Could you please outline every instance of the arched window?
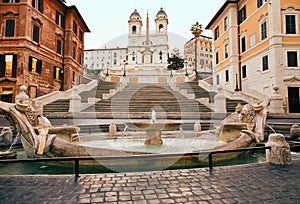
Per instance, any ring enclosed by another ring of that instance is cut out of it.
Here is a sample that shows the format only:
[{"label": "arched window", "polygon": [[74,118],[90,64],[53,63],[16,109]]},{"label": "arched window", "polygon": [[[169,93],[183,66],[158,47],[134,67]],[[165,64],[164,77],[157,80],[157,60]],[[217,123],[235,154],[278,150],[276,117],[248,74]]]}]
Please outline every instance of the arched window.
[{"label": "arched window", "polygon": [[159,32],[163,32],[164,31],[164,27],[161,23],[159,26]]},{"label": "arched window", "polygon": [[136,34],[136,28],[137,30],[136,26],[132,26],[132,34]]}]

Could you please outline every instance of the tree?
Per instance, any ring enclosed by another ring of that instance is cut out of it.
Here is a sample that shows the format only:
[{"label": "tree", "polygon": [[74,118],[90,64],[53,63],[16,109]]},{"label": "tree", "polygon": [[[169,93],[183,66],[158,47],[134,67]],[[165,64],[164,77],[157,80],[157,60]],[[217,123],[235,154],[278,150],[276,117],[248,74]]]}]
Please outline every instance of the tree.
[{"label": "tree", "polygon": [[194,71],[196,72],[197,75],[197,39],[201,34],[203,32],[202,27],[202,23],[201,25],[198,21],[194,24],[193,24],[190,30],[194,36],[195,40],[195,67]]},{"label": "tree", "polygon": [[180,56],[180,52],[179,49],[175,48],[172,50],[171,57],[168,57],[168,63],[169,65],[167,66],[168,70],[178,70],[183,68],[184,66],[184,59]]},{"label": "tree", "polygon": [[198,21],[194,24],[193,24],[190,30],[196,39],[198,37],[202,34],[203,31],[202,28],[202,23],[201,25]]}]

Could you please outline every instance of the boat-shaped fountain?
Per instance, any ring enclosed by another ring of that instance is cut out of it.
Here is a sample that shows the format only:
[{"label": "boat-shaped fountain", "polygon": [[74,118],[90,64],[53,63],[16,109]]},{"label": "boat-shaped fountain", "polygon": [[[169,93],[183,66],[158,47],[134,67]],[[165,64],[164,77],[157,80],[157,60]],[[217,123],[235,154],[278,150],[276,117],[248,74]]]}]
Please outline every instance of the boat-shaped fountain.
[{"label": "boat-shaped fountain", "polygon": [[[136,139],[124,136],[112,139],[103,139],[91,141],[84,141],[84,137],[79,136],[79,128],[72,126],[53,127],[48,119],[38,113],[39,108],[33,101],[29,100],[25,92],[26,88],[22,88],[22,92],[17,98],[15,104],[0,102],[0,113],[6,116],[10,123],[18,129],[24,149],[30,158],[39,157],[56,157],[109,156],[110,160],[98,161],[89,161],[80,165],[103,165],[118,171],[125,171],[137,169],[142,166],[145,169],[159,169],[166,168],[170,166],[181,167],[179,166],[189,167],[196,166],[207,161],[207,156],[200,153],[216,150],[226,150],[254,146],[256,142],[262,141],[264,137],[264,130],[266,115],[266,109],[261,105],[253,106],[249,104],[237,107],[235,112],[226,118],[214,129],[197,133],[185,134],[181,129],[181,122],[167,121],[157,121],[153,111],[150,122],[139,121],[133,122],[125,122],[126,128],[136,130],[142,130],[146,132],[146,138],[142,139],[144,144],[137,144],[144,147],[140,149],[125,143],[125,140],[135,144]],[[224,155],[218,154],[213,157],[213,161],[220,161],[232,159],[239,156],[242,152],[237,152]],[[175,134],[169,138],[162,138],[160,132],[164,130],[175,131]],[[200,152],[199,157],[188,156],[184,154],[191,152]],[[124,144],[121,148],[110,144],[109,142],[117,142]],[[126,155],[126,159],[122,158]]]}]

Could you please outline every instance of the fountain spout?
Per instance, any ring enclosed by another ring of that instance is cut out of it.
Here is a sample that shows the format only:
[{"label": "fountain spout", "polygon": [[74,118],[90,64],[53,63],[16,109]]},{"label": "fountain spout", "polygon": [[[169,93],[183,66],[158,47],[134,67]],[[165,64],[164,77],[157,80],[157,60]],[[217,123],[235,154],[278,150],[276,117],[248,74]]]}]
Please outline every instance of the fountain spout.
[{"label": "fountain spout", "polygon": [[156,121],[156,114],[155,110],[152,110],[151,115],[151,123],[155,123]]}]

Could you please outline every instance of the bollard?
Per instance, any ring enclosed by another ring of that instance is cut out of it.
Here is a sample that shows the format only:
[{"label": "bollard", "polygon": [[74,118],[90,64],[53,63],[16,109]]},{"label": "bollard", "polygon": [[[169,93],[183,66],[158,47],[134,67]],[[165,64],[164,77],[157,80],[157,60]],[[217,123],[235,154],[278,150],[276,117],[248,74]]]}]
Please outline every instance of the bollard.
[{"label": "bollard", "polygon": [[290,147],[288,143],[286,142],[285,137],[281,134],[271,134],[269,137],[268,141],[266,144],[266,146],[270,146],[271,147],[270,151],[268,148],[266,151],[266,161],[271,163],[274,164],[284,165],[291,164],[291,156]]},{"label": "bollard", "polygon": [[111,136],[115,136],[117,131],[117,128],[115,123],[111,123],[109,127],[109,132]]},{"label": "bollard", "polygon": [[201,132],[201,126],[200,122],[195,122],[194,127],[194,131],[197,132]]}]

